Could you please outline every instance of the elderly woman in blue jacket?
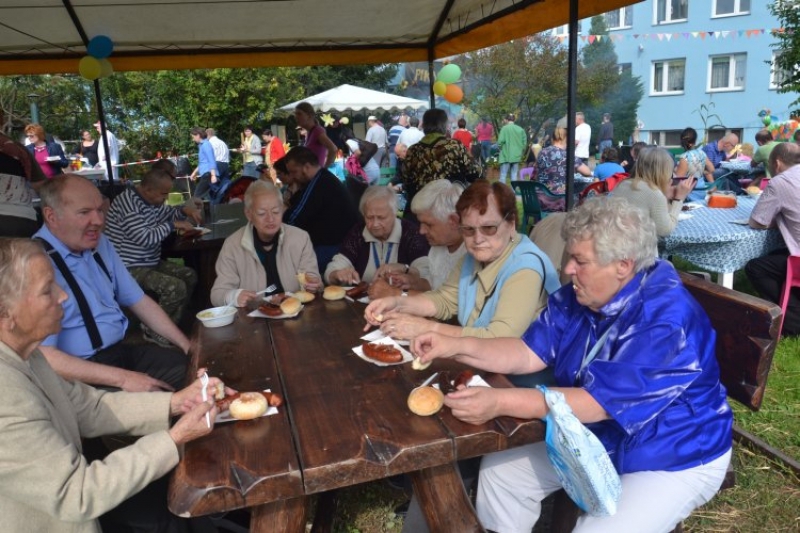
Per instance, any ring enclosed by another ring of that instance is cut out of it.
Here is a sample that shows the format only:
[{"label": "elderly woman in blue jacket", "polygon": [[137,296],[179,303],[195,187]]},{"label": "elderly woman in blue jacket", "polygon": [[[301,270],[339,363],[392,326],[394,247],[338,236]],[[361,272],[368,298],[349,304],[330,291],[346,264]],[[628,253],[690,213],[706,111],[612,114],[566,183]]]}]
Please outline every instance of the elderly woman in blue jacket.
[{"label": "elderly woman in blue jacket", "polygon": [[[655,225],[649,216],[620,197],[592,200],[567,215],[562,231],[570,258],[564,269],[572,281],[551,296],[544,311],[520,338],[482,339],[427,333],[415,338],[412,349],[423,363],[447,356],[479,369],[508,374],[524,374],[552,368],[557,386],[577,418],[601,440],[622,480],[622,494],[614,517],[580,516],[574,532],[667,532],[717,493],[731,458],[732,418],[715,356],[715,333],[702,307],[688,294],[672,264],[658,259]],[[542,499],[562,486],[547,456],[544,441],[485,456],[481,465],[476,509],[483,526],[498,533],[530,531],[540,515]],[[444,402],[458,419],[476,424],[504,415],[525,418],[544,418],[549,410],[539,389],[471,387],[448,394]]]}]

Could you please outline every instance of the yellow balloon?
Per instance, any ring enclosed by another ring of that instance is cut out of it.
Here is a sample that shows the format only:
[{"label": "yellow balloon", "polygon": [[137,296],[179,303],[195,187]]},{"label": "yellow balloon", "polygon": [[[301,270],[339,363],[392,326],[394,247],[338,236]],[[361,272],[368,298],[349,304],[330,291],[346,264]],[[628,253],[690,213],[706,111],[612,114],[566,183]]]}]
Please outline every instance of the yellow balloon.
[{"label": "yellow balloon", "polygon": [[104,58],[105,59],[99,59],[98,61],[100,65],[101,72],[99,77],[105,78],[113,74],[113,67],[110,61]]},{"label": "yellow balloon", "polygon": [[443,96],[445,93],[447,89],[447,85],[440,81],[438,81],[434,83],[433,87],[433,91],[435,95],[439,96]]},{"label": "yellow balloon", "polygon": [[99,78],[102,70],[100,62],[96,58],[89,56],[84,56],[79,63],[79,72],[81,76],[88,80],[94,80]]}]

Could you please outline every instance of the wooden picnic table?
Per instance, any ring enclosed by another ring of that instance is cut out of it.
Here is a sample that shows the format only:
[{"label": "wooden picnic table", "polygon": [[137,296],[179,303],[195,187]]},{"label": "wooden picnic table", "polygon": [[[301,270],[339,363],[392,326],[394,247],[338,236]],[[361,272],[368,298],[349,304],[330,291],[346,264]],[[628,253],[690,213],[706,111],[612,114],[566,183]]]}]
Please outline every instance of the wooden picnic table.
[{"label": "wooden picnic table", "polygon": [[[526,421],[503,417],[475,427],[455,419],[446,407],[432,418],[413,415],[405,405],[409,392],[437,370],[460,368],[459,363],[438,361],[424,372],[413,371],[409,364],[380,367],[359,359],[350,349],[361,342],[364,305],[343,300],[334,302],[318,299],[307,305],[296,319],[279,320],[248,317],[242,309],[232,325],[210,330],[197,323],[192,338],[190,375],[203,366],[237,390],[270,389],[283,395],[285,402],[277,414],[252,421],[220,424],[210,435],[188,444],[170,483],[170,510],[181,516],[195,516],[247,507],[252,510],[251,527],[252,532],[281,531],[305,531],[305,497],[402,473],[409,473],[432,531],[449,532],[483,531],[459,478],[456,461],[542,440],[544,426],[540,420]],[[511,386],[503,375],[484,374],[486,381],[497,387]]]}]

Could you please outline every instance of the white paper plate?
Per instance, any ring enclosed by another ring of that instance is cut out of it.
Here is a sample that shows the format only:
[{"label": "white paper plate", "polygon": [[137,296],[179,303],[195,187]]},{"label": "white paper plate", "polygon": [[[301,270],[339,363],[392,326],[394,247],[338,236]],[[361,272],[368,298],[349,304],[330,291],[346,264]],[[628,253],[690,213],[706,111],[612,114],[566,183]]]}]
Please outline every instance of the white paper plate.
[{"label": "white paper plate", "polygon": [[[215,424],[239,421],[239,420],[230,416],[230,412],[226,408],[226,410],[219,412],[218,413],[215,419]],[[279,413],[278,408],[273,406],[269,406],[267,410],[262,416],[269,416]],[[271,392],[271,389],[264,389],[264,392]]]},{"label": "white paper plate", "polygon": [[403,359],[396,363],[385,363],[374,360],[366,356],[363,352],[361,344],[352,348],[352,351],[360,358],[365,361],[373,364],[377,366],[390,366],[404,364],[413,361],[413,357],[412,354],[402,347],[395,341],[387,336],[383,338],[372,342],[380,344],[388,344],[393,346],[401,352]]}]

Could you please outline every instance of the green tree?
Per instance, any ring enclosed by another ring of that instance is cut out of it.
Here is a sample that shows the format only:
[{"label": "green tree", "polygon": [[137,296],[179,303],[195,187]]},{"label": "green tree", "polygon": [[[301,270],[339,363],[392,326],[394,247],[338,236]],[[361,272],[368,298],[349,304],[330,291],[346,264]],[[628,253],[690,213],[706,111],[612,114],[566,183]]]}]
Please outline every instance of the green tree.
[{"label": "green tree", "polygon": [[[773,37],[778,41],[771,46],[776,50],[775,68],[783,74],[783,78],[779,84],[778,93],[796,93],[800,92],[800,38],[800,3],[796,0],[776,0],[769,5],[770,11],[780,22],[783,31],[774,33]],[[800,102],[800,98],[793,101],[790,105],[797,106]],[[797,114],[800,110],[795,110],[793,114]]]},{"label": "green tree", "polygon": [[578,107],[585,112],[587,121],[593,128],[593,145],[596,145],[603,113],[610,112],[614,125],[615,141],[627,141],[636,125],[638,107],[644,93],[641,78],[632,76],[630,70],[621,72],[613,43],[609,38],[604,15],[592,17],[590,31],[592,41],[583,48],[583,64],[591,74],[591,83],[596,84],[598,90],[592,93],[588,100],[579,95]]},{"label": "green tree", "polygon": [[[220,137],[233,146],[238,146],[240,132],[247,123],[261,129],[272,123],[293,122],[293,118],[276,114],[276,108],[285,104],[345,83],[353,83],[378,90],[385,90],[397,71],[394,65],[352,65],[293,68],[225,69],[116,73],[100,82],[108,127],[127,143],[122,158],[129,160],[152,157],[159,151],[164,152],[174,149],[181,153],[196,153],[196,148],[191,141],[189,131],[192,126],[214,127]],[[29,94],[37,94],[41,121],[47,132],[65,139],[77,139],[80,129],[90,128],[97,119],[93,83],[74,75],[0,77],[0,108],[4,112],[3,131],[17,136],[31,120]]]}]

